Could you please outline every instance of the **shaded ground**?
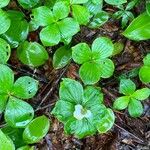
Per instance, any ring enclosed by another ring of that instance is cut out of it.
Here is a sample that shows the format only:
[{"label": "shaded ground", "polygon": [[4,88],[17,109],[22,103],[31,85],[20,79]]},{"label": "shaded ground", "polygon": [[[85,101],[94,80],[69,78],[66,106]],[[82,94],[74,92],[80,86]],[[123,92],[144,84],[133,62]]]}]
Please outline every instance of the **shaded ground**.
[{"label": "shaded ground", "polygon": [[[59,84],[62,77],[67,77],[79,80],[78,71],[79,66],[73,63],[73,62],[64,68],[59,70],[54,70],[52,66],[52,62],[51,57],[47,63],[43,66],[39,68],[35,69],[27,67],[23,65],[17,60],[15,50],[14,50],[9,63],[10,67],[15,71],[17,77],[24,75],[29,75],[40,81],[40,89],[36,97],[30,101],[29,101],[35,109],[37,115],[46,114],[52,121],[51,127],[48,134],[43,141],[35,146],[40,150],[150,150],[150,101],[144,101],[144,112],[143,116],[137,119],[130,118],[127,111],[121,112],[115,112],[116,117],[116,121],[114,126],[111,131],[106,134],[100,135],[91,136],[81,140],[76,139],[73,137],[64,135],[63,129],[63,125],[50,115],[49,111],[50,112],[54,106],[58,98],[58,94]],[[96,30],[91,30],[85,27],[82,27],[81,32],[76,35],[73,40],[73,45],[82,41],[91,44],[93,40],[97,37],[105,35],[110,37],[113,41],[120,41],[124,43],[124,52],[114,57],[113,58],[116,68],[114,76],[106,80],[100,81],[97,85],[101,87],[104,93],[105,97],[105,104],[110,107],[111,107],[114,100],[119,95],[118,90],[119,81],[118,83],[118,77],[122,74],[133,77],[132,79],[136,82],[137,88],[140,88],[144,86],[139,80],[136,74],[131,74],[131,70],[139,67],[142,63],[143,56],[148,52],[150,52],[150,41],[142,42],[133,42],[124,38],[121,34],[122,31],[119,26],[120,26],[119,22],[110,19],[107,23],[100,28]],[[28,39],[32,41],[39,41],[38,32],[34,32],[29,35]],[[135,15],[138,15],[143,9],[143,3],[134,10]],[[49,55],[52,56],[55,51],[57,47],[47,48]],[[104,8],[111,12],[115,11],[114,8]],[[13,3],[13,7],[16,5]]]}]

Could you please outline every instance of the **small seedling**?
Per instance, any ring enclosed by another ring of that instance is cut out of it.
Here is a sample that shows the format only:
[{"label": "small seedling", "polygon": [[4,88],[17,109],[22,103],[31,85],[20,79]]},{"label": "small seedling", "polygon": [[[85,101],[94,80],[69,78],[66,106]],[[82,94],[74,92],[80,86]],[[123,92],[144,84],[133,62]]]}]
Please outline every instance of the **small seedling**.
[{"label": "small seedling", "polygon": [[120,81],[120,85],[119,89],[120,93],[126,95],[121,97],[120,97],[116,99],[113,105],[114,108],[118,110],[122,110],[128,108],[128,111],[131,117],[140,117],[142,115],[143,111],[143,107],[141,101],[145,100],[146,99],[150,96],[150,89],[148,88],[144,88],[137,90],[136,91],[136,86],[134,82],[129,79],[123,79]]},{"label": "small seedling", "polygon": [[93,84],[97,83],[100,79],[101,77],[104,78],[108,78],[113,75],[114,69],[114,62],[113,64],[112,60],[108,59],[112,54],[114,49],[114,46],[112,42],[109,38],[104,37],[100,37],[100,38],[95,39],[92,45],[92,46],[91,50],[90,47],[85,43],[80,43],[73,47],[72,48],[72,55],[73,59],[76,63],[81,64],[81,66],[79,70],[79,74],[82,80],[85,84]]},{"label": "small seedling", "polygon": [[111,128],[114,123],[115,118],[114,115],[113,111],[110,109],[105,107],[103,103],[103,95],[100,90],[100,89],[95,87],[89,86],[85,88],[85,90],[84,91],[82,85],[78,82],[74,80],[68,78],[64,78],[63,81],[60,86],[59,93],[60,98],[57,102],[52,112],[57,118],[57,119],[63,123],[64,123],[64,127],[65,133],[69,134],[73,134],[78,138],[82,138],[86,136],[95,134],[98,129],[99,133],[103,133],[107,132]]},{"label": "small seedling", "polygon": [[140,68],[139,75],[140,80],[144,83],[150,83],[150,54],[146,54],[148,55],[143,59],[144,65]]}]

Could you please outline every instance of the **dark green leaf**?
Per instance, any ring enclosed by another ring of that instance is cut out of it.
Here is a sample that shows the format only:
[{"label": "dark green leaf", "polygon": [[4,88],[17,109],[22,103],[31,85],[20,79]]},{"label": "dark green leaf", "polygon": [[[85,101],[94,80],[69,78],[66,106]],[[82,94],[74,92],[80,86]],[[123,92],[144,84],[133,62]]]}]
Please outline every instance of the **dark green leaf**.
[{"label": "dark green leaf", "polygon": [[115,44],[114,42],[114,46],[113,55],[115,55],[119,54],[123,51],[124,47],[124,44],[120,42],[116,42]]},{"label": "dark green leaf", "polygon": [[4,111],[7,103],[8,97],[7,95],[0,95],[0,114]]},{"label": "dark green leaf", "polygon": [[150,16],[150,2],[149,0],[146,4],[146,10],[148,15]]},{"label": "dark green leaf", "polygon": [[25,9],[29,9],[35,6],[39,3],[40,0],[18,0],[18,3]]}]

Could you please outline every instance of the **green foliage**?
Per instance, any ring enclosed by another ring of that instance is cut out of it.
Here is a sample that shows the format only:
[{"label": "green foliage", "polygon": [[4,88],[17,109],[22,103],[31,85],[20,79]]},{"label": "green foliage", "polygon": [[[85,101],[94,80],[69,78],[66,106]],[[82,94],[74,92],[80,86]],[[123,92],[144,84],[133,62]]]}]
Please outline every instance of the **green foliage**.
[{"label": "green foliage", "polygon": [[56,45],[61,41],[65,43],[65,44],[70,42],[71,41],[67,39],[71,39],[73,35],[74,35],[80,30],[78,22],[74,19],[70,17],[66,17],[69,15],[70,9],[67,3],[62,1],[58,2],[56,2],[52,10],[45,6],[43,6],[33,9],[32,14],[33,19],[37,25],[42,26],[47,26],[43,28],[40,33],[40,38],[44,46],[51,46]]},{"label": "green foliage", "polygon": [[139,75],[140,80],[144,83],[150,83],[150,54],[146,54],[148,55],[144,57],[146,58],[143,59],[144,65],[140,68]]},{"label": "green foliage", "polygon": [[9,17],[11,21],[11,23],[10,28],[1,36],[5,39],[6,39],[11,46],[13,48],[14,48],[18,47],[19,43],[25,41],[28,35],[29,29],[29,25],[25,19],[23,18],[25,17],[23,13],[18,11],[10,10],[8,12]]},{"label": "green foliage", "polygon": [[95,134],[98,129],[99,133],[104,133],[111,129],[115,119],[114,115],[111,109],[105,107],[103,103],[103,95],[100,90],[99,88],[95,87],[89,86],[84,89],[80,83],[74,80],[68,78],[64,78],[63,81],[60,86],[59,93],[60,98],[57,102],[52,112],[58,119],[59,120],[64,123],[64,129],[67,134],[73,134],[78,138],[82,138],[86,136]]},{"label": "green foliage", "polygon": [[22,43],[21,43],[17,50],[17,55],[20,61],[25,64],[30,66],[37,67],[44,64],[46,61],[47,59],[48,61],[48,54],[44,47],[38,43],[36,42],[30,42],[26,41]]},{"label": "green foliage", "polygon": [[23,77],[19,78],[14,84],[14,75],[12,70],[8,67],[4,65],[0,65],[0,108],[0,112],[6,111],[4,113],[5,121],[12,127],[17,127],[21,128],[24,127],[33,119],[34,115],[34,111],[32,107],[27,103],[21,100],[22,99],[27,99],[33,97],[36,93],[38,89],[38,82],[30,77]]},{"label": "green foliage", "polygon": [[127,0],[104,0],[105,2],[111,5],[120,5],[127,2]]},{"label": "green foliage", "polygon": [[2,8],[8,5],[10,1],[11,0],[0,0],[0,8]]},{"label": "green foliage", "polygon": [[10,45],[4,40],[0,38],[0,64],[5,64],[8,60],[10,56],[11,52]]},{"label": "green foliage", "polygon": [[25,9],[29,9],[35,6],[39,3],[39,0],[18,0],[18,3]]},{"label": "green foliage", "polygon": [[90,50],[89,46],[85,43],[80,43],[73,47],[72,48],[72,55],[73,59],[76,63],[81,64],[81,66],[79,70],[79,73],[82,80],[85,84],[92,84],[96,83],[100,80],[101,76],[103,78],[108,78],[113,75],[114,70],[114,66],[113,62],[109,59],[107,58],[110,57],[112,55],[114,47],[110,39],[109,39],[105,37],[102,37],[95,39]]},{"label": "green foliage", "polygon": [[31,146],[33,147],[26,145],[28,146],[24,146],[17,149],[18,150],[34,150],[34,146]]},{"label": "green foliage", "polygon": [[146,10],[148,15],[150,16],[150,1],[147,1],[146,4]]},{"label": "green foliage", "polygon": [[150,21],[150,16],[145,12],[143,13],[133,20],[131,23],[123,33],[124,36],[132,40],[138,41],[142,40],[146,40],[150,39],[150,24],[149,19]]},{"label": "green foliage", "polygon": [[125,96],[120,97],[116,99],[113,105],[114,108],[118,110],[122,110],[127,108],[128,106],[128,111],[131,117],[140,117],[142,115],[143,111],[143,107],[141,101],[145,100],[146,99],[150,96],[150,89],[148,88],[144,88],[137,90],[136,89],[136,85],[129,79],[122,79],[120,82],[120,87],[119,89],[120,93],[124,94]]},{"label": "green foliage", "polygon": [[67,46],[63,46],[63,47],[58,48],[54,54],[53,57],[53,65],[55,69],[59,69],[62,68],[68,64],[72,57],[71,49]]}]

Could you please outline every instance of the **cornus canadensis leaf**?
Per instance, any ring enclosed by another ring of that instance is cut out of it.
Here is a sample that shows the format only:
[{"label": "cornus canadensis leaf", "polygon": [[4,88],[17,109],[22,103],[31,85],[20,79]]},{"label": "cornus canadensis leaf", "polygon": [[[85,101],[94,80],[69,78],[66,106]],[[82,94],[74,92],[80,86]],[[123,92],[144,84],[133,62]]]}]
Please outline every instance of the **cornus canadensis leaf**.
[{"label": "cornus canadensis leaf", "polygon": [[29,9],[37,5],[39,1],[40,0],[18,0],[18,3],[25,9]]},{"label": "cornus canadensis leaf", "polygon": [[92,46],[91,50],[88,45],[85,43],[80,43],[73,47],[72,48],[72,56],[74,61],[79,64],[82,64],[79,70],[79,73],[82,80],[85,84],[93,84],[99,81],[101,77],[104,78],[108,78],[113,75],[114,70],[114,66],[113,62],[109,59],[107,58],[110,57],[112,55],[114,47],[110,39],[104,37],[100,37],[100,38],[95,39],[92,45]]},{"label": "cornus canadensis leaf", "polygon": [[[48,118],[44,116],[39,116],[41,117],[38,117],[31,121],[26,127],[23,133],[23,138],[26,143],[31,144],[39,142],[47,133],[49,129],[50,125],[49,119]],[[38,129],[38,133],[37,131]]]},{"label": "cornus canadensis leaf", "polygon": [[4,40],[0,38],[0,64],[5,64],[8,60],[10,56],[11,52],[10,45]]},{"label": "cornus canadensis leaf", "polygon": [[143,107],[141,101],[147,99],[150,95],[150,89],[148,88],[144,88],[136,90],[136,87],[134,83],[129,79],[122,79],[120,83],[120,92],[125,95],[127,96],[123,96],[116,99],[113,105],[114,109],[121,110],[126,109],[124,108],[128,108],[128,111],[131,117],[140,117],[138,116],[142,115],[143,111]]},{"label": "cornus canadensis leaf", "polygon": [[10,1],[11,0],[0,0],[0,8],[2,8],[8,5]]},{"label": "cornus canadensis leaf", "polygon": [[44,64],[48,58],[48,54],[44,47],[43,46],[36,42],[28,42],[27,41],[23,42],[18,48],[17,51],[17,55],[20,61],[25,64],[30,66],[37,67]]},{"label": "cornus canadensis leaf", "polygon": [[86,136],[95,134],[97,130],[101,133],[104,133],[108,131],[112,126],[115,120],[113,112],[105,107],[103,104],[103,95],[100,90],[100,88],[89,86],[84,89],[80,83],[74,80],[67,78],[65,79],[64,79],[60,86],[60,88],[59,92],[60,98],[57,102],[52,112],[60,121],[64,123],[64,129],[67,134],[73,134],[78,138],[82,138]]},{"label": "cornus canadensis leaf", "polygon": [[127,0],[105,0],[105,2],[111,5],[120,5],[127,2]]}]

